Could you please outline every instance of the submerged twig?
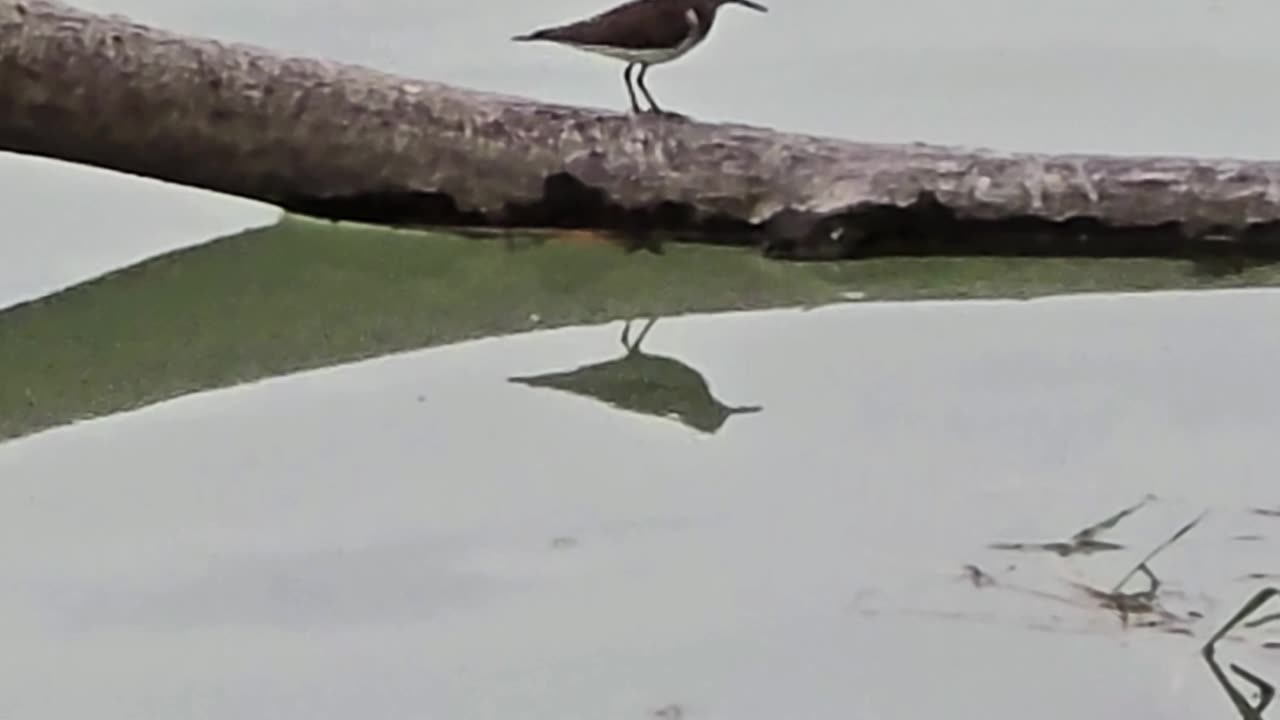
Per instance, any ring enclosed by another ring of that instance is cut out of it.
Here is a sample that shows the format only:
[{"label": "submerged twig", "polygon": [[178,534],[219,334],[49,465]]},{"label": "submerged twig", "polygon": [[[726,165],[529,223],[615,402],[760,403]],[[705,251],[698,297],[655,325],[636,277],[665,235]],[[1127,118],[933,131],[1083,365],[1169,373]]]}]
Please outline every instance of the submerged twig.
[{"label": "submerged twig", "polygon": [[995,578],[976,565],[972,564],[966,564],[964,568],[966,576],[975,587],[984,587],[994,585],[996,582]]},{"label": "submerged twig", "polygon": [[1228,666],[1234,673],[1252,685],[1259,695],[1258,704],[1252,704],[1230,681],[1219,665],[1215,657],[1208,655],[1204,658],[1216,680],[1226,693],[1243,720],[1263,720],[1262,714],[1272,702],[1276,693],[1274,685],[1234,663]]},{"label": "submerged twig", "polygon": [[1270,614],[1258,619],[1245,624],[1245,628],[1255,628],[1280,619],[1280,612]]},{"label": "submerged twig", "polygon": [[[1161,552],[1183,537],[1205,517],[1206,512],[1195,518],[1153,549],[1135,566],[1109,591],[1103,591],[1082,583],[1072,583],[1106,608],[1118,611],[1122,624],[1128,627],[1130,614],[1158,613],[1164,621],[1176,621],[1181,622],[1186,619],[1165,610],[1158,601],[1158,593],[1162,583],[1151,569],[1149,563]],[[1130,593],[1123,592],[1122,588],[1139,572],[1147,576],[1150,585],[1147,589]],[[1160,624],[1159,620],[1151,624]]]},{"label": "submerged twig", "polygon": [[[1083,605],[1079,596],[1071,599],[1053,593],[1008,583],[974,564],[965,565],[961,579],[976,588],[1000,587],[1005,589],[1082,607],[1102,608],[1116,611],[1125,627],[1151,628],[1170,633],[1192,636],[1197,634],[1194,626],[1206,616],[1194,608],[1178,613],[1164,606],[1163,598],[1170,592],[1162,592],[1163,582],[1152,567],[1153,560],[1196,528],[1210,513],[1206,510],[1187,522],[1145,554],[1109,591],[1083,582],[1067,579],[1075,590],[1088,598],[1088,605]],[[1253,600],[1211,643],[1241,624],[1253,628],[1280,621],[1280,611],[1250,620],[1252,613],[1278,591],[1270,591]],[[1149,496],[1141,501],[1116,513],[1102,521],[1081,530],[1072,537],[1072,541],[1095,541],[1099,534],[1116,526],[1119,522],[1154,498]],[[1020,544],[996,544],[997,548],[1065,548],[1069,543],[1048,543],[1040,545]],[[1148,584],[1146,588],[1129,592],[1123,589],[1139,574],[1146,576]],[[1263,643],[1263,648],[1280,647],[1280,643]],[[1247,679],[1252,676],[1242,671],[1236,673]],[[1130,618],[1135,615],[1146,616],[1135,621]]]},{"label": "submerged twig", "polygon": [[988,546],[993,549],[1023,551],[1049,551],[1064,557],[1079,554],[1090,554],[1096,552],[1123,549],[1123,545],[1096,539],[1100,534],[1115,527],[1120,521],[1137,511],[1156,497],[1148,494],[1141,501],[1118,512],[1099,522],[1086,527],[1073,534],[1069,540],[1040,543],[1012,542],[1003,542],[993,543]]},{"label": "submerged twig", "polygon": [[1241,692],[1232,685],[1216,661],[1216,644],[1238,626],[1244,623],[1246,627],[1256,627],[1279,618],[1280,613],[1275,613],[1245,624],[1244,620],[1280,593],[1280,589],[1272,586],[1261,589],[1205,643],[1201,652],[1212,672],[1244,720],[1261,720],[1262,714],[1274,699],[1276,692],[1273,685],[1235,664],[1230,665],[1231,671],[1254,686],[1260,696],[1257,705],[1250,704]]},{"label": "submerged twig", "polygon": [[1148,573],[1150,573],[1148,565],[1151,560],[1181,538],[1202,521],[1207,514],[1206,510],[1181,528],[1170,537],[1151,551],[1112,588],[1112,593],[1116,593],[1141,569],[1146,568]]},{"label": "submerged twig", "polygon": [[677,703],[671,703],[654,711],[653,715],[664,720],[679,720],[684,717],[683,707]]},{"label": "submerged twig", "polygon": [[1122,624],[1127,626],[1129,615],[1153,612],[1157,609],[1156,597],[1162,582],[1144,563],[1137,568],[1149,579],[1149,587],[1145,590],[1127,593],[1118,590],[1102,591],[1081,583],[1072,583],[1098,602],[1101,607],[1117,611],[1121,615]]},{"label": "submerged twig", "polygon": [[653,316],[647,320],[634,342],[630,340],[629,336],[631,323],[631,319],[625,320],[620,339],[621,343],[628,354],[632,354],[638,351],[640,345],[659,318],[658,316]]},{"label": "submerged twig", "polygon": [[[1207,641],[1203,647],[1202,652],[1209,654],[1213,653],[1217,642],[1227,635],[1246,619],[1274,597],[1280,594],[1280,588],[1269,586],[1259,591],[1226,623]],[[1268,622],[1275,617],[1269,616]],[[1255,626],[1263,623],[1254,623]]]},{"label": "submerged twig", "polygon": [[[1130,614],[1158,613],[1164,621],[1176,621],[1181,622],[1186,620],[1166,610],[1158,603],[1158,595],[1162,582],[1151,569],[1149,563],[1161,552],[1183,537],[1202,520],[1207,513],[1202,514],[1185,525],[1167,539],[1155,547],[1127,573],[1107,592],[1079,582],[1071,582],[1074,586],[1083,591],[1105,608],[1117,611],[1120,615],[1122,624],[1128,627]],[[1148,577],[1149,585],[1147,589],[1130,593],[1123,592],[1122,588],[1139,572]]]}]

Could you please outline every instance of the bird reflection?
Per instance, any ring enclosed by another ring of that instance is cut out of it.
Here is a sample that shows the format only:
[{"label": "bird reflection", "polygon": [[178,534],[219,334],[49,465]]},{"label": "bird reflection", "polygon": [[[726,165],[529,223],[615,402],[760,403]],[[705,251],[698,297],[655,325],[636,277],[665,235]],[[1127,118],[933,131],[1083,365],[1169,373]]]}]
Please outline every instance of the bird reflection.
[{"label": "bird reflection", "polygon": [[615,359],[582,366],[572,370],[526,377],[510,377],[509,381],[536,387],[552,388],[597,399],[615,408],[672,419],[703,433],[712,434],[719,431],[730,416],[762,411],[761,406],[729,406],[714,398],[703,375],[686,364],[670,357],[650,354],[640,349],[641,344],[658,319],[654,317],[648,320],[637,336],[632,340],[630,319],[625,323],[620,337],[625,353]]}]

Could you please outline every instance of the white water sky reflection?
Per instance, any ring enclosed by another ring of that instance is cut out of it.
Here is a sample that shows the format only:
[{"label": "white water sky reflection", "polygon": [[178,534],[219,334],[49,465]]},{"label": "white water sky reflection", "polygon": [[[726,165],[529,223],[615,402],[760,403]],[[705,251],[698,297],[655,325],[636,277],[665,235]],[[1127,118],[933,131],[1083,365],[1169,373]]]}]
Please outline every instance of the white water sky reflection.
[{"label": "white water sky reflection", "polygon": [[0,202],[5,232],[0,233],[0,308],[33,299],[155,255],[210,240],[215,237],[276,222],[281,211],[264,204],[117,173],[39,158],[0,152]]},{"label": "white water sky reflection", "polygon": [[[706,437],[668,420],[620,412],[588,399],[508,383],[506,377],[571,367],[616,354],[618,324],[534,333],[400,355],[202,394],[0,445],[1,625],[10,650],[0,664],[0,694],[16,716],[319,718],[379,717],[556,718],[643,717],[669,703],[681,703],[688,718],[1034,717],[1230,718],[1231,710],[1195,654],[1199,644],[1258,584],[1237,581],[1244,572],[1277,571],[1276,521],[1248,515],[1248,507],[1280,505],[1275,479],[1280,398],[1270,372],[1280,339],[1270,326],[1280,292],[1070,297],[1029,302],[878,304],[661,320],[645,344],[704,372],[717,396],[765,406]],[[1205,508],[1210,518],[1156,563],[1168,582],[1208,616],[1194,637],[1118,632],[1105,618],[947,580],[965,563],[1020,562],[1031,584],[1061,592],[1064,570],[1106,587],[1150,547]],[[1113,532],[1126,551],[1063,563],[983,549],[992,540],[1057,539],[1149,494],[1160,499]],[[1262,675],[1275,667],[1276,653],[1234,646],[1224,652]],[[995,614],[991,624],[899,615],[910,609]],[[1019,622],[1056,615],[1077,632],[1033,632]],[[868,592],[885,613],[867,617],[853,608]],[[1244,531],[1263,537],[1248,544],[1231,540]]]},{"label": "white water sky reflection", "polygon": [[[1104,586],[1137,553],[1207,506],[1210,520],[1159,562],[1171,581],[1213,597],[1213,625],[1251,590],[1241,572],[1277,571],[1275,529],[1244,514],[1249,505],[1278,506],[1275,292],[1056,299],[1030,303],[892,304],[661,321],[646,345],[705,371],[719,397],[766,408],[703,438],[672,422],[620,413],[584,399],[505,383],[506,376],[564,369],[616,352],[616,327],[570,329],[430,350],[190,397],[0,445],[0,715],[28,718],[584,718],[643,718],[666,703],[682,703],[689,718],[1231,718],[1231,711],[1194,656],[1194,638],[1033,633],[1013,622],[992,625],[853,613],[849,603],[870,588],[906,607],[996,609],[998,619],[1052,614],[1012,598],[973,594],[942,579],[992,541],[1064,535],[1152,491],[1162,499],[1116,532],[1133,550],[1073,566]],[[1280,6],[1264,2],[949,2],[929,0],[873,4],[774,1],[767,17],[726,11],[714,39],[683,62],[650,75],[658,99],[690,114],[863,139],[968,143],[1031,150],[1280,157],[1273,79],[1280,64],[1272,36]],[[510,34],[600,10],[595,0],[483,7],[467,2],[198,3],[188,0],[81,3],[182,30],[547,100],[622,108],[621,67],[565,50],[511,45]],[[6,233],[0,240],[0,306],[163,251],[275,219],[274,209],[139,180],[0,155]],[[1232,648],[1262,675],[1278,661]],[[1062,569],[1026,559],[1044,582]]]}]

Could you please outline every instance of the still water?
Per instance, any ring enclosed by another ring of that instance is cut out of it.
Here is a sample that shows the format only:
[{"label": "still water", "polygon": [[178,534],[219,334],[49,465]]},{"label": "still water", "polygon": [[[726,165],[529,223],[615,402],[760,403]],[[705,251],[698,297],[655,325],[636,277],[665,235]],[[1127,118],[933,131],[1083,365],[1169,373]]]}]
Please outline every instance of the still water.
[{"label": "still water", "polygon": [[[1244,576],[1280,570],[1280,520],[1254,511],[1276,507],[1280,392],[1269,380],[1280,337],[1269,328],[1280,294],[1242,292],[1004,302],[887,304],[661,319],[643,342],[647,353],[676,359],[703,376],[718,399],[762,407],[703,434],[671,418],[621,411],[584,395],[508,382],[513,377],[560,371],[617,356],[620,324],[542,332],[400,355],[197,395],[1,445],[0,618],[9,651],[0,663],[0,692],[12,717],[243,717],[645,718],[674,703],[690,718],[1080,718],[1234,718],[1232,707],[1197,654],[1201,643],[1262,583]],[[1185,635],[1121,626],[1116,616],[1073,599],[1070,578],[1105,590],[1170,533],[1207,510],[1203,522],[1152,562],[1177,610],[1202,613]],[[992,550],[991,542],[1058,540],[1152,494],[1154,499],[1098,538],[1121,545],[1114,551],[1074,557]],[[1280,631],[1263,626],[1224,646],[1223,659],[1276,680]],[[1001,579],[996,587],[975,588],[961,576],[970,563]]]},{"label": "still water", "polygon": [[[1240,718],[1197,650],[1239,605],[1280,571],[1277,391],[1274,379],[1280,294],[1257,291],[993,302],[888,304],[659,319],[643,345],[704,378],[714,403],[761,408],[700,431],[657,399],[642,412],[608,405],[594,380],[555,388],[512,382],[606,362],[620,353],[618,324],[533,333],[393,356],[183,398],[0,445],[0,716],[28,718],[655,718]],[[865,139],[973,143],[1014,149],[1280,157],[1271,84],[1280,64],[1270,31],[1280,10],[1259,0],[1108,3],[911,0],[894,4],[774,2],[767,16],[725,9],[711,43],[649,79],[659,101],[690,114]],[[94,2],[80,5],[181,29],[486,89],[617,109],[625,101],[619,66],[566,50],[509,44],[509,35],[599,10],[594,0],[480,6],[469,2]],[[0,237],[0,307],[147,257],[278,218],[271,207],[55,163],[0,155],[5,231]],[[1190,622],[1189,635],[1120,626],[1116,616],[1086,605],[1067,578],[1106,590],[1173,531],[1208,510],[1204,520],[1151,564]],[[991,550],[991,542],[1059,540],[1151,494],[1156,497],[1104,535],[1122,549],[1072,558]],[[1256,627],[1219,651],[1226,661],[1280,682],[1277,628]],[[966,564],[999,578],[994,588],[965,582]]]}]

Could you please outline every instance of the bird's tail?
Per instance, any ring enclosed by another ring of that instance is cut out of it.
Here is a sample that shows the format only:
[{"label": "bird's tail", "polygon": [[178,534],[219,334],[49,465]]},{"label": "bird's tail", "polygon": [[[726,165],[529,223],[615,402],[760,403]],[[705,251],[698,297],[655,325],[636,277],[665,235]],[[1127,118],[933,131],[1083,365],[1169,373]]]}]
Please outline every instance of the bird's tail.
[{"label": "bird's tail", "polygon": [[514,41],[533,41],[545,39],[547,36],[547,30],[537,30],[526,34],[513,36],[511,39]]}]

